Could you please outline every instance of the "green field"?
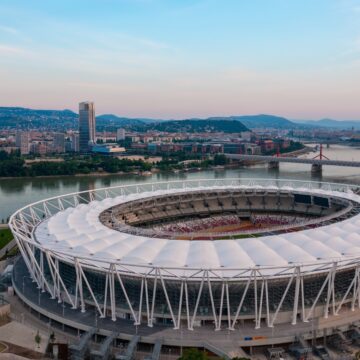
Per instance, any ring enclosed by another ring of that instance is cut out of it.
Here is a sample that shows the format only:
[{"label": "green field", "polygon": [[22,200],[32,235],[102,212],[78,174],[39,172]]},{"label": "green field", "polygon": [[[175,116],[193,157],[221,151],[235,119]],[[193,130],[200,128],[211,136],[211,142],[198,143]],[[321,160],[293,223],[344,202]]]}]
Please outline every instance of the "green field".
[{"label": "green field", "polygon": [[13,236],[10,230],[11,229],[0,229],[0,249],[1,249],[9,243],[13,238]]}]

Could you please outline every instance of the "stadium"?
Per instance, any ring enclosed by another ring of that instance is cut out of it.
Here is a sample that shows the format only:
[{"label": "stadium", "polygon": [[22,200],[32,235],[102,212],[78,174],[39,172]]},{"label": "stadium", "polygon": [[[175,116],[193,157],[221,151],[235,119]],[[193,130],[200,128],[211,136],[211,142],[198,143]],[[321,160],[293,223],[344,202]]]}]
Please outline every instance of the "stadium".
[{"label": "stadium", "polygon": [[[25,302],[24,285],[25,271],[16,274],[16,267],[23,266],[39,289],[39,303],[35,308],[41,312],[40,292],[48,294],[52,301],[71,307],[74,313],[90,313],[100,319],[118,324],[119,332],[123,323],[147,327],[147,334],[167,328],[199,334],[215,331],[211,337],[236,336],[239,344],[263,345],[275,341],[271,333],[277,330],[276,343],[289,342],[289,336],[322,337],[328,329],[349,327],[359,320],[360,294],[360,199],[356,185],[272,179],[216,179],[212,180],[190,180],[127,185],[68,194],[37,202],[20,209],[10,218],[10,225],[22,255],[15,267],[14,287]],[[250,333],[252,338],[239,337]],[[30,300],[27,305],[34,307]]]}]

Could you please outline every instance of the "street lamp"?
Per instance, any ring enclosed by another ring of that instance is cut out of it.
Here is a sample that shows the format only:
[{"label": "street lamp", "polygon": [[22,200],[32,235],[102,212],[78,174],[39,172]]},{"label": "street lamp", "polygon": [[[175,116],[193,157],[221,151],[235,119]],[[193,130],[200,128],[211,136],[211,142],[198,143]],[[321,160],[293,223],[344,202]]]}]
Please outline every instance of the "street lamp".
[{"label": "street lamp", "polygon": [[95,326],[96,330],[98,326],[98,313],[96,307],[95,309]]},{"label": "street lamp", "polygon": [[31,277],[27,275],[24,275],[22,278],[22,292],[24,295],[25,282],[25,278],[30,278],[31,280]]}]

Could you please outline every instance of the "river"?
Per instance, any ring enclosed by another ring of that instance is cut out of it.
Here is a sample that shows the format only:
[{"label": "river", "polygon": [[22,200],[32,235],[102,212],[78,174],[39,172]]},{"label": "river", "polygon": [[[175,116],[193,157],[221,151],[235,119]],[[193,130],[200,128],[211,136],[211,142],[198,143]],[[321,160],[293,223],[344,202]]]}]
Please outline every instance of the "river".
[{"label": "river", "polygon": [[[161,173],[150,176],[126,175],[92,176],[80,176],[37,178],[0,179],[0,220],[5,220],[17,209],[28,204],[42,199],[67,193],[117,185],[155,181],[163,181],[181,179],[214,178],[280,178],[341,182],[360,184],[360,168],[353,168],[329,166],[324,166],[322,175],[316,174],[311,174],[311,169],[310,165],[302,164],[290,164],[282,163],[279,170],[269,170],[266,164],[261,164],[249,167],[242,167],[237,169],[217,170],[208,170],[199,172],[183,173]],[[360,148],[342,146],[338,145],[331,145],[330,148],[324,148],[323,154],[331,159],[342,160],[360,160]],[[309,158],[314,157],[317,153],[310,153],[304,156]]]}]

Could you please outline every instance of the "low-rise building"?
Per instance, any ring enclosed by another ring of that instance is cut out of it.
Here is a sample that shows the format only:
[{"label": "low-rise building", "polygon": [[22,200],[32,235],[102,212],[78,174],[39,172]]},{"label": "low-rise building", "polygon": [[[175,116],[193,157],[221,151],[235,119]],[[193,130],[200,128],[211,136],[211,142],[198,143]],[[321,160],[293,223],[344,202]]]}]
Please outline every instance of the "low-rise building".
[{"label": "low-rise building", "polygon": [[114,156],[119,155],[125,152],[125,148],[123,147],[118,146],[117,144],[97,144],[92,147],[92,152],[104,155],[109,155]]}]

